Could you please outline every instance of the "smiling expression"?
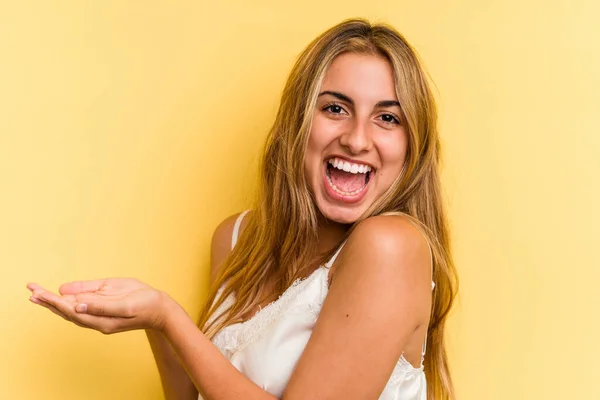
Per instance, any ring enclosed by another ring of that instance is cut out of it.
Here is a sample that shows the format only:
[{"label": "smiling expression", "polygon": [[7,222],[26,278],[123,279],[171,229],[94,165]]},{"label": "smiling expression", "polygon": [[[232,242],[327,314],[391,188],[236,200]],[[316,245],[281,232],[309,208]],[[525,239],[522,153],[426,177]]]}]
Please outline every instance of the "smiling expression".
[{"label": "smiling expression", "polygon": [[407,136],[396,92],[392,68],[389,62],[381,56],[352,53],[344,53],[334,60],[325,75],[314,112],[304,165],[308,184],[320,212],[327,219],[341,223],[354,223],[392,185],[401,172],[406,158]]}]

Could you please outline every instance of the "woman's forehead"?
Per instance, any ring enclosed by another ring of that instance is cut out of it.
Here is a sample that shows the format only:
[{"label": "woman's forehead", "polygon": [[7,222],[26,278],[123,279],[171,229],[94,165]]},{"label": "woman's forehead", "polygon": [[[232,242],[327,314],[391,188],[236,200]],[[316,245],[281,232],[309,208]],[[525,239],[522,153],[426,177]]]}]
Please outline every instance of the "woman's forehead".
[{"label": "woman's forehead", "polygon": [[366,54],[350,53],[346,53],[337,57],[332,63],[326,73],[322,84],[321,91],[334,91],[342,93],[356,101],[367,101],[376,103],[382,100],[397,100],[395,84],[392,68],[388,60],[380,56]]}]

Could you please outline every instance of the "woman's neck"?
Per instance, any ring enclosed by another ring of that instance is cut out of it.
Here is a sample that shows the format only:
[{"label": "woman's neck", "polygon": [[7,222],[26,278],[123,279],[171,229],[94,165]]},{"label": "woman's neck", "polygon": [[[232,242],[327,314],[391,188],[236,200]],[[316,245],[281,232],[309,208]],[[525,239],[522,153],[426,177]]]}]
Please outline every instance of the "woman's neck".
[{"label": "woman's neck", "polygon": [[339,244],[339,242],[344,236],[350,227],[350,225],[338,223],[327,219],[321,215],[318,222],[318,254],[326,254]]}]

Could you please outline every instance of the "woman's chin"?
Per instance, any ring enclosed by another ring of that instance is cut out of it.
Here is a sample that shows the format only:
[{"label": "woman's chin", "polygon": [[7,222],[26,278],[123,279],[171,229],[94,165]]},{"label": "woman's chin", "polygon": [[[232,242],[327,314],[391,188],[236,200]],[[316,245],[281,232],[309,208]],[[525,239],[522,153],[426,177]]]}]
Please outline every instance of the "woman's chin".
[{"label": "woman's chin", "polygon": [[323,217],[330,221],[342,224],[352,224],[356,222],[361,216],[364,211],[361,207],[350,207],[342,205],[336,205],[325,202],[317,201],[323,204],[317,204],[317,205]]}]

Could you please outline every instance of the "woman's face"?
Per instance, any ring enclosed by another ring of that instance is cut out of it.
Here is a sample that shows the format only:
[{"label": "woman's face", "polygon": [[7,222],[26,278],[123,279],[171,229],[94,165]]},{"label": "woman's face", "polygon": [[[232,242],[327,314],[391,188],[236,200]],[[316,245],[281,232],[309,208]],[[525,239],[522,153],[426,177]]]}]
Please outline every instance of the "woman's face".
[{"label": "woman's face", "polygon": [[353,223],[389,188],[401,172],[405,159],[407,147],[407,137],[398,100],[396,94],[392,69],[388,61],[379,56],[350,53],[345,53],[335,59],[326,73],[314,113],[305,161],[305,171],[309,185],[319,210],[327,219],[341,223]]}]

